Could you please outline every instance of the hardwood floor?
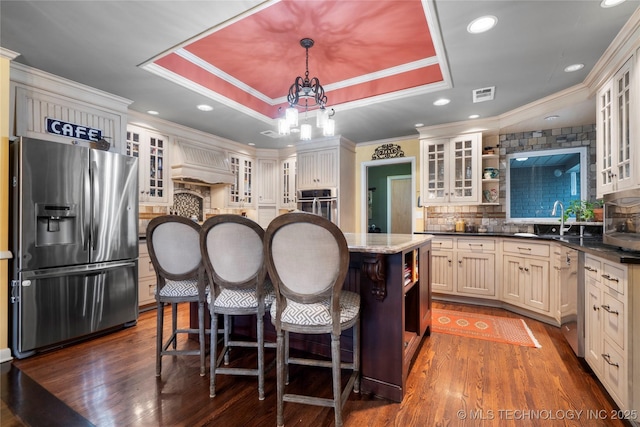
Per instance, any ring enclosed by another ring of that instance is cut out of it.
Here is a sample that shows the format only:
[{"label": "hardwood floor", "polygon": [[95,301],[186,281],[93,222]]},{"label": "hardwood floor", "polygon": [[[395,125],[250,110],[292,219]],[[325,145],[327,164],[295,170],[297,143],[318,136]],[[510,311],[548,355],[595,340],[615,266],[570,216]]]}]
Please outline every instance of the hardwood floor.
[{"label": "hardwood floor", "polygon": [[[538,349],[435,333],[425,339],[412,367],[408,382],[408,392],[402,403],[393,403],[367,395],[351,394],[343,410],[344,426],[482,426],[505,425],[550,426],[620,426],[629,424],[611,418],[615,408],[600,384],[580,363],[562,337],[559,329],[530,319],[525,320],[542,346]],[[37,401],[41,414],[28,425],[167,426],[275,426],[275,369],[266,373],[265,401],[258,401],[257,381],[254,377],[218,376],[216,398],[208,397],[208,376],[199,377],[198,357],[164,357],[162,378],[155,378],[155,310],[141,313],[137,326],[52,352],[13,362],[11,369],[34,381],[70,408],[79,418],[73,422],[58,416],[59,410],[46,406],[47,396],[30,392],[27,387],[11,385],[8,374],[2,373],[2,425],[24,425],[19,416],[12,419],[7,408],[16,413],[15,402]],[[285,403],[285,425],[290,426],[333,426],[332,409]],[[329,397],[331,392],[330,372],[318,368],[292,367],[290,385]],[[499,309],[453,304],[434,303],[435,307],[513,317],[520,316]],[[240,363],[255,363],[255,358],[250,349],[237,349],[232,358]],[[275,359],[275,349],[266,349],[267,364]],[[186,325],[188,310],[183,309],[180,323]]]}]

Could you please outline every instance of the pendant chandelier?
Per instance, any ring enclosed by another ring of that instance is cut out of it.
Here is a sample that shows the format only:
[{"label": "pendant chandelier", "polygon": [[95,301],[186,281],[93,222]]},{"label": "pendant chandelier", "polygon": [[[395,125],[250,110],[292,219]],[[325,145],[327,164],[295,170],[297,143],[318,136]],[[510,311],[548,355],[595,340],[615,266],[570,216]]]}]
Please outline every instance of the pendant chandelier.
[{"label": "pendant chandelier", "polygon": [[336,112],[332,109],[330,111],[326,109],[327,97],[324,90],[317,77],[309,78],[309,49],[314,45],[314,41],[309,38],[304,38],[300,40],[300,44],[306,51],[306,68],[304,77],[298,76],[290,87],[287,99],[289,106],[285,111],[285,116],[278,121],[278,130],[280,135],[289,135],[292,127],[297,127],[299,115],[298,108],[303,108],[305,113],[304,122],[300,126],[300,140],[310,140],[312,136],[312,126],[307,122],[307,114],[309,108],[319,107],[316,113],[316,127],[322,129],[323,136],[333,136],[335,129],[335,121],[331,118]]}]

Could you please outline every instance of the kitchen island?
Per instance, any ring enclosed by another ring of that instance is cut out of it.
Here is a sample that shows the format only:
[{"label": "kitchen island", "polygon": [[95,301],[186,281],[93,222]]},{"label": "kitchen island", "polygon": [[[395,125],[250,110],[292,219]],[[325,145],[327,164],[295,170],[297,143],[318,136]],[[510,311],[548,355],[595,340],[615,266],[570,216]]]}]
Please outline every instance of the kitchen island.
[{"label": "kitchen island", "polygon": [[[349,270],[343,289],[359,293],[361,297],[361,392],[368,393],[400,403],[406,391],[406,381],[412,361],[424,336],[430,334],[431,320],[431,282],[430,267],[431,235],[365,233],[344,233],[350,252]],[[290,348],[330,358],[330,337],[326,335],[306,335],[290,333]],[[249,316],[234,319],[233,332],[239,335],[255,336],[255,321]],[[347,330],[341,337],[342,359],[352,360],[352,330]],[[269,318],[265,320],[265,341],[275,341],[275,330]],[[191,316],[191,325],[197,325],[197,308],[192,305]]]},{"label": "kitchen island", "polygon": [[369,393],[398,402],[402,401],[406,388],[406,380],[414,357],[424,336],[431,333],[431,286],[430,264],[431,236],[425,235],[364,233],[345,233],[350,252],[350,266],[344,289],[358,292],[361,298],[361,391]]}]

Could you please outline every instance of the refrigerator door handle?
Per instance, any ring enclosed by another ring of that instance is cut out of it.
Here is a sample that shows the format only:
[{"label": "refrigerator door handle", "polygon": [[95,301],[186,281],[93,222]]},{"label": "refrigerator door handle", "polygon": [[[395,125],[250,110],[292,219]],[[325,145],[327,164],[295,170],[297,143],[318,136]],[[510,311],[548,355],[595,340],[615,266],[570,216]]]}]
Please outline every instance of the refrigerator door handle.
[{"label": "refrigerator door handle", "polygon": [[90,226],[91,234],[92,250],[95,251],[97,247],[98,240],[97,235],[97,222],[96,217],[98,209],[97,203],[100,199],[100,188],[97,184],[98,166],[96,162],[92,160],[91,164],[89,176],[90,176],[90,181],[93,198],[91,201],[91,205]]},{"label": "refrigerator door handle", "polygon": [[26,271],[21,272],[22,280],[22,286],[24,286],[24,281],[62,276],[81,275],[97,275],[109,270],[119,269],[125,267],[137,266],[137,260],[122,260],[124,261],[119,261],[79,265],[75,266],[59,267],[46,269]]},{"label": "refrigerator door handle", "polygon": [[90,200],[91,190],[91,181],[89,173],[83,173],[84,178],[82,181],[82,191],[84,196],[82,199],[82,204],[81,208],[82,212],[81,238],[84,251],[88,251],[88,247],[90,238],[90,224],[88,220],[91,214],[91,208],[88,202]]}]

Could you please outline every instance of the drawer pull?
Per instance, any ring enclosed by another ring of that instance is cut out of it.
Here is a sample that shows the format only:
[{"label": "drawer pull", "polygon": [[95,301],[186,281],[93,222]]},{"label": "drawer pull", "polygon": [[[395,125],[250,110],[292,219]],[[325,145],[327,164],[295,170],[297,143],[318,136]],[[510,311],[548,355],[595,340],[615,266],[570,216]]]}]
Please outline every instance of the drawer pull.
[{"label": "drawer pull", "polygon": [[608,305],[603,305],[605,304],[601,305],[602,308],[609,313],[612,314],[617,315],[615,316],[619,315],[619,312],[615,310],[611,310],[611,307]]},{"label": "drawer pull", "polygon": [[483,247],[483,243],[468,243],[469,246],[478,246]]},{"label": "drawer pull", "polygon": [[595,311],[599,311],[600,307],[599,307],[594,304],[593,306],[593,310]]},{"label": "drawer pull", "polygon": [[615,282],[619,282],[619,279],[615,277],[613,277],[608,274],[603,274],[600,276],[610,281]]},{"label": "drawer pull", "polygon": [[525,250],[530,251],[533,249],[529,247],[517,247],[519,251],[520,250]]},{"label": "drawer pull", "polygon": [[588,271],[595,272],[597,273],[597,269],[590,266],[585,266],[584,269]]},{"label": "drawer pull", "polygon": [[604,354],[603,352],[602,356],[605,361],[606,362],[610,365],[615,367],[618,368],[620,364],[611,362],[611,356],[608,354]]}]

